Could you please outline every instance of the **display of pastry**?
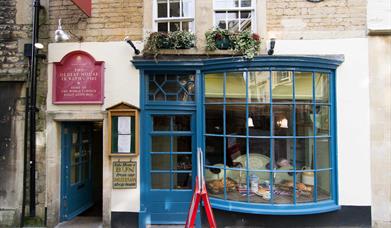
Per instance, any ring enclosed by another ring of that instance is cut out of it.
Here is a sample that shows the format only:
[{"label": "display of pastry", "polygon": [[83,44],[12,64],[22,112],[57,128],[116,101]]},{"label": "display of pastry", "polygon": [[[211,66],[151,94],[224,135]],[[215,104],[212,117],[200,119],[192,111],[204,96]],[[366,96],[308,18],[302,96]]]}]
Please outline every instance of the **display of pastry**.
[{"label": "display of pastry", "polygon": [[[206,183],[208,188],[213,194],[217,194],[225,192],[224,191],[224,179],[220,179],[216,180],[213,180],[209,181]],[[228,176],[226,179],[226,186],[227,192],[230,192],[235,190],[236,182],[230,178]]]}]

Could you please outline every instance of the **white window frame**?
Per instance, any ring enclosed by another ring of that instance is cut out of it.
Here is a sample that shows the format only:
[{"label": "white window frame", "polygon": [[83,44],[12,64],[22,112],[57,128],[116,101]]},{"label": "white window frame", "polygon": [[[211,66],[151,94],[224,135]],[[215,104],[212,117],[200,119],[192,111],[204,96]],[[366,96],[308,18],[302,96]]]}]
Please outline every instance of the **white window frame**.
[{"label": "white window frame", "polygon": [[[215,28],[219,28],[218,27],[216,23],[216,11],[226,11],[226,16],[225,20],[227,27],[228,25],[228,11],[251,11],[251,30],[252,32],[256,32],[257,28],[256,23],[257,20],[256,19],[257,12],[256,11],[256,1],[258,0],[251,0],[251,6],[249,7],[241,7],[241,1],[243,0],[238,0],[238,7],[226,7],[218,8],[216,5],[216,0],[213,0],[213,24]],[[240,28],[240,22],[239,25],[239,31],[241,31]],[[240,15],[239,18],[240,20]]]},{"label": "white window frame", "polygon": [[[153,31],[158,31],[158,23],[161,22],[191,22],[191,26],[189,26],[189,31],[193,33],[195,33],[195,1],[197,0],[190,0],[192,5],[191,16],[192,17],[169,17],[170,7],[169,8],[170,2],[170,0],[167,0],[167,5],[168,3],[167,10],[167,17],[163,18],[158,18],[157,11],[158,13],[157,4],[157,0],[153,0]],[[180,12],[182,12],[182,4],[180,4]],[[168,23],[168,31],[170,31],[170,23]],[[180,23],[180,30],[182,30],[182,23]],[[184,0],[180,0],[181,3]]]}]

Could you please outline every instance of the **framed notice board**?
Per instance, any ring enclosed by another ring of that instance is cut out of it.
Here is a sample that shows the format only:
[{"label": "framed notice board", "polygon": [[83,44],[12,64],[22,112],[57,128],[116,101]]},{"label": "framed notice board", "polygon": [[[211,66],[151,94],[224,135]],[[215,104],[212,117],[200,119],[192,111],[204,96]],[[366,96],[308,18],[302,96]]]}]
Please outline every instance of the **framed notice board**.
[{"label": "framed notice board", "polygon": [[137,164],[136,162],[126,161],[116,161],[114,162],[113,163],[113,185],[112,183],[113,189],[132,189],[137,188]]},{"label": "framed notice board", "polygon": [[121,103],[112,107],[108,108],[108,118],[109,142],[110,156],[134,156],[138,155],[139,151],[139,120],[138,109],[128,104],[124,103]]}]

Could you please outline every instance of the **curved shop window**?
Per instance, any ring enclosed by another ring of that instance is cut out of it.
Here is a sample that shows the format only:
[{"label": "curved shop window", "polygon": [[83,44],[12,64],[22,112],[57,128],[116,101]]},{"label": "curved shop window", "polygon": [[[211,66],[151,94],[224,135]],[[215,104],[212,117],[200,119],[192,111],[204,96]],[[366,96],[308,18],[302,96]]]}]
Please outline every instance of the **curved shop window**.
[{"label": "curved shop window", "polygon": [[251,213],[274,214],[297,214],[318,213],[337,209],[335,146],[334,108],[333,71],[295,68],[277,69],[268,68],[263,70],[229,71],[203,74],[205,174],[208,191],[213,206],[221,209]]}]

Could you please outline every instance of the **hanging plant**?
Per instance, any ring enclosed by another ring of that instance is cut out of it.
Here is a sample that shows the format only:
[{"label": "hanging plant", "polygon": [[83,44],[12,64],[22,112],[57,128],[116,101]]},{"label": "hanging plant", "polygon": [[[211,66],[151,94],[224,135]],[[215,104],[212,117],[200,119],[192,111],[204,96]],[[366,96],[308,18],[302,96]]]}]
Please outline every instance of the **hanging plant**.
[{"label": "hanging plant", "polygon": [[169,33],[161,32],[154,32],[150,34],[148,38],[143,52],[146,54],[152,54],[156,57],[159,53],[159,50],[164,49],[188,49],[194,47],[195,41],[195,35],[190,32],[186,31],[177,31],[173,32],[167,32]]},{"label": "hanging plant", "polygon": [[213,51],[217,49],[224,50],[232,49],[233,45],[230,37],[232,34],[230,31],[217,28],[216,29],[207,31],[205,34],[206,40],[207,41],[206,48],[209,51]]},{"label": "hanging plant", "polygon": [[258,53],[259,53],[261,43],[261,39],[259,35],[255,33],[251,33],[250,31],[244,31],[235,34],[231,36],[234,45],[233,50],[238,53],[244,56],[245,58],[250,59],[254,58],[254,56]]}]

